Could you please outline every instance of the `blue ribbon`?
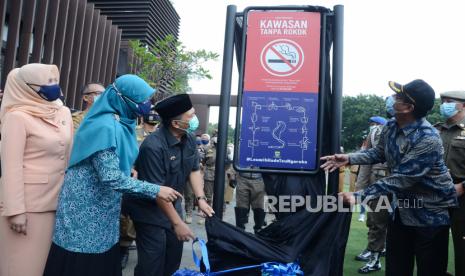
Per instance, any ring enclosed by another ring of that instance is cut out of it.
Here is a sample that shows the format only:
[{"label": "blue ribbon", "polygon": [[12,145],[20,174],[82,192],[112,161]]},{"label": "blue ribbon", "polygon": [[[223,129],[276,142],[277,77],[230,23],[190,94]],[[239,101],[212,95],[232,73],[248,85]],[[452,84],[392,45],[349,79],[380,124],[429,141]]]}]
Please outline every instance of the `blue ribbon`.
[{"label": "blue ribbon", "polygon": [[[210,272],[210,267],[208,255],[208,252],[205,241],[201,239],[197,238],[193,241],[192,245],[192,249],[193,257],[194,262],[199,269],[201,265],[201,263],[202,261],[205,267],[206,271],[205,275],[206,274],[207,276]],[[196,254],[194,250],[194,245],[197,241],[198,242],[200,246],[201,251],[202,259],[199,259]]]},{"label": "blue ribbon", "polygon": [[273,262],[268,262],[270,263],[263,263],[262,266],[262,276],[289,276],[304,275],[303,271],[301,270],[299,265],[296,262],[285,264]]},{"label": "blue ribbon", "polygon": [[[210,272],[210,267],[208,255],[208,251],[204,240],[197,238],[192,242],[192,248],[194,263],[199,269],[202,261],[206,269],[205,273],[196,272],[188,269],[177,271],[178,275],[189,276],[200,275],[211,276],[220,275],[242,270],[246,270],[261,267],[262,271],[262,276],[291,276],[304,275],[303,271],[300,268],[299,264],[296,262],[285,264],[280,263],[276,262],[269,262],[257,265],[244,266],[225,270],[216,272]],[[194,244],[198,242],[201,250],[202,257],[203,258],[199,259],[194,250]]]}]

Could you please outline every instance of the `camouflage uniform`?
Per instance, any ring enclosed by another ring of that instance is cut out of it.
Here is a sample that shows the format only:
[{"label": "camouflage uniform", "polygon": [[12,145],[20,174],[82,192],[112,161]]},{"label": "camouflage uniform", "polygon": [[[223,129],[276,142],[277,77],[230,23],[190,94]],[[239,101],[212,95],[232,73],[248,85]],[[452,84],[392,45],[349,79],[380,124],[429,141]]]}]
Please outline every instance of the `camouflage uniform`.
[{"label": "camouflage uniform", "polygon": [[74,132],[76,132],[80,125],[82,121],[88,112],[89,111],[79,111],[72,113],[72,118],[73,122]]},{"label": "camouflage uniform", "polygon": [[211,204],[213,200],[213,188],[215,176],[216,153],[216,147],[212,145],[208,147],[205,153],[204,166],[205,164],[204,177],[204,188],[205,194],[207,198],[207,202],[211,205]]},{"label": "camouflage uniform", "polygon": [[[186,216],[185,219],[186,223],[190,224],[191,223],[192,215],[192,211],[194,210],[194,206],[195,196],[192,189],[190,182],[185,186],[183,197],[184,195],[184,200]],[[203,169],[204,171],[203,164],[205,156],[205,147],[202,145],[197,148],[199,152],[200,162],[201,173],[204,174]]]},{"label": "camouflage uniform", "polygon": [[224,198],[225,203],[228,204],[232,201],[233,197],[235,181],[236,181],[236,173],[233,168],[231,164],[227,166],[226,171],[226,181],[228,185],[225,185],[225,189]]}]

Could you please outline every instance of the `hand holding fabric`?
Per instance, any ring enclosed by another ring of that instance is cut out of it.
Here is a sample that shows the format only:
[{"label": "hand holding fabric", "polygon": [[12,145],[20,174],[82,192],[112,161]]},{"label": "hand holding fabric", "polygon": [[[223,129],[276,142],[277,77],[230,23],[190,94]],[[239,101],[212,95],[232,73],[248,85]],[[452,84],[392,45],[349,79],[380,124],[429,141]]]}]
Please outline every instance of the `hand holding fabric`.
[{"label": "hand holding fabric", "polygon": [[214,211],[210,205],[204,200],[199,200],[198,202],[198,206],[200,210],[205,216],[212,217],[215,212]]}]

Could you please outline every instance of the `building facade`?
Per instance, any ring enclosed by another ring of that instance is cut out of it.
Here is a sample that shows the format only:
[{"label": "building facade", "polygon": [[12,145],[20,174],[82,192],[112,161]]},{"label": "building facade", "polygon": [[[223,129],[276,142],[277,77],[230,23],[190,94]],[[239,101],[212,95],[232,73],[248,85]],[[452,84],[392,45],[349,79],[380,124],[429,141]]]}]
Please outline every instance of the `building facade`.
[{"label": "building facade", "polygon": [[56,64],[60,70],[60,85],[64,93],[66,105],[72,108],[80,109],[82,105],[81,90],[86,83],[97,82],[108,85],[119,75],[133,72],[130,65],[134,63],[128,44],[129,39],[137,39],[149,45],[168,34],[178,37],[180,19],[171,3],[167,0],[152,0],[138,1],[124,0],[102,1],[80,0],[0,0],[0,47],[1,51],[0,62],[0,88],[4,87],[7,75],[10,70],[28,63],[35,63]]}]

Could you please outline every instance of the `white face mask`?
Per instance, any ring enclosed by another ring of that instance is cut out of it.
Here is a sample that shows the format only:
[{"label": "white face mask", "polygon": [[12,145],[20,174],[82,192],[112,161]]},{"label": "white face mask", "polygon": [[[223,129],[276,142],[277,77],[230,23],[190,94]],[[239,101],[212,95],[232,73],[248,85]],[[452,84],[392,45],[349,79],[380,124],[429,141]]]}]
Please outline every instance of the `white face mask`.
[{"label": "white face mask", "polygon": [[100,95],[97,95],[93,97],[93,101],[94,103],[97,102],[99,98],[100,98],[102,94],[98,94]]}]

